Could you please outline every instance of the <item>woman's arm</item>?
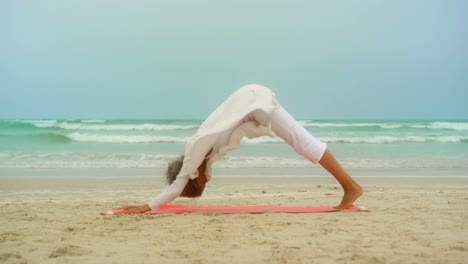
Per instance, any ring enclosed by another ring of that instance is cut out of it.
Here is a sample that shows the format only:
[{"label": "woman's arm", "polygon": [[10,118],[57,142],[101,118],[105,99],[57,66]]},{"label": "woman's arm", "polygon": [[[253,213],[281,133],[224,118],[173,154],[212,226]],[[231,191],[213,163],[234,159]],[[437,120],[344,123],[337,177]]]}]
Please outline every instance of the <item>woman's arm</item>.
[{"label": "woman's arm", "polygon": [[172,201],[178,197],[179,197],[186,185],[189,179],[188,174],[183,174],[185,175],[178,175],[175,181],[169,186],[165,189],[157,196],[151,200],[148,204],[148,205],[152,211],[156,210],[163,205],[164,205]]},{"label": "woman's arm", "polygon": [[179,197],[188,181],[189,180],[188,175],[178,175],[176,179],[172,184],[162,191],[159,195],[154,198],[148,203],[143,205],[137,206],[131,206],[123,207],[127,209],[123,214],[135,214],[158,210],[161,206],[170,202]]}]

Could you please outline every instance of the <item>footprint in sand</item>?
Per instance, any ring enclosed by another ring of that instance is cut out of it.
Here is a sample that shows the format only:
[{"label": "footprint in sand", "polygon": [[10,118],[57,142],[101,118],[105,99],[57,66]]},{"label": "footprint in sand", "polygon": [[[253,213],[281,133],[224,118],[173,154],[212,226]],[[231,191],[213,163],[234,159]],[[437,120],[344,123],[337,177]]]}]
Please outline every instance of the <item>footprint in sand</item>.
[{"label": "footprint in sand", "polygon": [[85,229],[85,227],[75,227],[71,226],[66,228],[65,229],[64,231],[68,232],[72,232],[81,231]]},{"label": "footprint in sand", "polygon": [[61,247],[60,247],[50,253],[48,257],[51,258],[56,258],[66,256],[80,256],[88,254],[92,253],[91,252],[91,251],[80,248],[82,247],[71,245],[66,245]]},{"label": "footprint in sand", "polygon": [[2,253],[4,254],[0,254],[0,263],[3,263],[9,259],[16,259],[18,260],[22,258],[22,256],[18,253]]},{"label": "footprint in sand", "polygon": [[0,243],[6,242],[9,241],[16,241],[18,240],[19,234],[18,234],[14,232],[5,232],[0,234]]},{"label": "footprint in sand", "polygon": [[468,251],[468,249],[462,246],[452,246],[448,248],[451,250],[460,251]]}]

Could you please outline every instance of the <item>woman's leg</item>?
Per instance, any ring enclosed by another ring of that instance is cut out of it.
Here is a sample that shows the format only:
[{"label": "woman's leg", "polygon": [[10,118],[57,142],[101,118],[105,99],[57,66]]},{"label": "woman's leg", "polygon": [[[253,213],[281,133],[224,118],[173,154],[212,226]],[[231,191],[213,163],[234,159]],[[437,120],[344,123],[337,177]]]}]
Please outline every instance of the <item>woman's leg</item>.
[{"label": "woman's leg", "polygon": [[[316,164],[318,163],[334,176],[341,185],[344,191],[344,195],[340,204],[335,208],[344,209],[352,206],[355,201],[363,194],[363,190],[361,186],[355,182],[339,163],[327,148],[325,143],[320,141],[303,128],[284,108],[279,107],[270,115],[271,128],[275,133],[293,147],[297,153]],[[260,115],[258,118],[260,123],[264,123],[265,117]]]},{"label": "woman's leg", "polygon": [[323,167],[333,175],[341,185],[344,191],[344,195],[340,204],[336,208],[340,209],[344,209],[352,206],[355,201],[362,195],[364,191],[360,185],[354,181],[350,175],[343,168],[327,148],[319,162],[322,167]]}]

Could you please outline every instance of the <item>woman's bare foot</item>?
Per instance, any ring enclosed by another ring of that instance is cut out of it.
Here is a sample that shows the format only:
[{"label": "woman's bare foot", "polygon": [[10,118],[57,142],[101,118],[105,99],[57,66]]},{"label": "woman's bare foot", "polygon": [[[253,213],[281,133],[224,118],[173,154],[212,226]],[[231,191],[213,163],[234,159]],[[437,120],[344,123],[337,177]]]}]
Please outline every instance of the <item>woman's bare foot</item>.
[{"label": "woman's bare foot", "polygon": [[335,206],[335,208],[341,210],[346,209],[352,207],[354,202],[364,193],[364,191],[362,187],[358,185],[354,186],[351,189],[345,190],[345,192],[341,202],[338,206]]}]

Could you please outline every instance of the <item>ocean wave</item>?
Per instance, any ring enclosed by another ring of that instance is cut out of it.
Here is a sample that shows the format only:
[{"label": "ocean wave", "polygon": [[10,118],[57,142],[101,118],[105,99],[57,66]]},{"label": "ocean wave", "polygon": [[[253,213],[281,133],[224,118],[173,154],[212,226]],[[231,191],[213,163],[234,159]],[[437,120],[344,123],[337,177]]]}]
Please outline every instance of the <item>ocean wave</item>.
[{"label": "ocean wave", "polygon": [[[111,130],[132,131],[130,130],[143,131],[180,130],[186,130],[195,129],[200,126],[196,124],[179,123],[169,124],[160,123],[156,120],[152,121],[141,121],[141,123],[135,120],[131,121],[125,121],[119,120],[113,121],[97,119],[71,120],[57,120],[0,120],[0,123],[5,123],[11,126],[13,124],[28,124],[37,128],[56,128],[66,130],[83,130],[100,131]],[[392,122],[378,121],[373,122],[369,121],[356,122],[350,121],[335,122],[325,121],[299,121],[300,124],[305,127],[330,129],[335,128],[339,128],[352,131],[355,129],[372,129],[374,128],[388,130],[408,129],[437,130],[468,131],[468,122],[464,121],[452,121],[414,122],[396,121]]]},{"label": "ocean wave", "polygon": [[405,136],[401,137],[387,136],[377,136],[375,137],[320,137],[319,139],[326,142],[333,143],[366,143],[379,144],[399,142],[426,142],[430,141],[437,142],[453,143],[462,142],[468,142],[468,137],[456,136],[432,136],[427,137],[419,136]]},{"label": "ocean wave", "polygon": [[[64,134],[54,133],[50,135],[50,137],[60,139],[66,138],[66,139],[79,142],[87,142],[110,143],[176,143],[187,143],[190,139],[190,137],[173,137],[169,136],[147,135],[120,135],[98,134],[89,134],[77,132],[72,132],[74,133]],[[261,137],[252,139],[244,138],[242,140],[243,143],[251,144],[280,143],[284,142],[281,138],[277,137]]]},{"label": "ocean wave", "polygon": [[287,158],[281,157],[261,156],[257,157],[253,156],[227,156],[214,164],[213,167],[216,168],[301,168],[310,167],[314,166],[312,162],[301,158]]},{"label": "ocean wave", "polygon": [[253,139],[243,138],[242,141],[243,143],[252,144],[257,144],[276,143],[281,143],[285,142],[281,139],[282,138],[276,137],[262,136],[264,137],[252,138]]},{"label": "ocean wave", "polygon": [[171,130],[181,130],[194,129],[199,127],[196,125],[173,125],[153,124],[149,123],[139,124],[103,124],[83,123],[77,123],[59,122],[61,123],[53,122],[41,122],[37,123],[33,123],[33,125],[39,128],[57,128],[65,130],[89,130],[93,131],[112,130],[128,131],[132,130],[141,131],[146,131],[150,130],[154,131]]},{"label": "ocean wave", "polygon": [[[165,142],[170,143],[185,143],[189,141],[191,137],[173,137],[167,136],[145,135],[110,135],[92,134],[88,134],[76,132],[64,135],[67,138],[73,141],[86,142],[116,143],[161,143]],[[284,142],[280,137],[268,137],[264,136],[266,137],[261,137],[252,139],[244,138],[242,140],[243,143],[252,144],[280,143]]]},{"label": "ocean wave", "polygon": [[0,153],[0,168],[165,168],[170,160],[174,159],[178,155],[145,153],[85,153],[63,152],[59,152],[55,153]]},{"label": "ocean wave", "polygon": [[419,127],[419,125],[416,125],[404,123],[363,123],[330,123],[303,121],[299,121],[300,124],[304,127],[328,128],[350,128],[348,129],[357,128],[370,128],[393,129],[397,129],[406,127],[415,128],[428,128],[426,127]]},{"label": "ocean wave", "polygon": [[58,120],[19,120],[16,122],[30,124],[36,127],[40,128],[45,127],[49,127],[54,125],[58,123]]},{"label": "ocean wave", "polygon": [[[65,143],[70,141],[83,142],[110,143],[187,143],[190,139],[190,137],[165,136],[145,134],[139,135],[99,134],[91,134],[79,132],[68,133],[66,134],[59,132],[45,133],[27,135],[2,135],[5,137],[24,138],[24,140],[40,141],[44,143]],[[448,143],[468,143],[468,136],[390,136],[346,137],[326,137],[317,136],[317,139],[328,143],[361,144],[359,143],[370,144],[383,144],[403,142],[408,143],[437,142]],[[272,137],[264,136],[257,138],[249,139],[244,137],[241,143],[248,144],[286,144],[280,137]]]},{"label": "ocean wave", "polygon": [[[406,168],[408,169],[435,168],[439,169],[444,168],[466,168],[468,167],[466,158],[450,159],[439,158],[401,159],[397,160],[393,159],[357,159],[350,158],[340,160],[340,164],[347,169],[397,169]],[[257,157],[253,156],[227,156],[227,157],[213,164],[214,168],[287,168],[303,168],[318,167],[311,162],[302,158],[289,158],[279,157],[261,156]]]},{"label": "ocean wave", "polygon": [[[377,136],[373,137],[317,137],[319,140],[330,143],[359,143],[378,144],[382,144],[398,142],[405,142],[409,143],[414,142],[433,142],[456,143],[468,143],[468,136],[402,136],[398,137],[394,136]],[[285,141],[279,137],[266,137],[262,137],[251,139],[243,138],[242,143],[255,144],[283,143]]]},{"label": "ocean wave", "polygon": [[176,143],[181,142],[186,143],[189,139],[189,137],[171,137],[167,136],[145,135],[111,135],[89,134],[84,134],[77,132],[72,133],[64,135],[70,139],[74,141],[85,142],[91,142],[114,143],[148,143],[159,142]]},{"label": "ocean wave", "polygon": [[[148,153],[87,153],[60,152],[56,153],[0,153],[0,168],[166,168],[169,162],[179,155],[171,155]],[[314,166],[311,162],[301,158],[288,158],[261,156],[257,157],[247,156],[227,156],[214,164],[213,168],[285,168],[289,167],[294,168],[301,168]]]},{"label": "ocean wave", "polygon": [[[113,168],[167,168],[168,162],[174,159],[178,155],[149,153],[88,153],[59,152],[55,153],[0,153],[0,168]],[[419,157],[421,158],[399,159],[366,159],[344,158],[339,162],[347,169],[399,169],[403,168],[414,169],[423,168],[428,169],[433,168],[437,169],[446,168],[468,168],[466,157],[462,157],[454,159],[453,157]],[[213,164],[213,168],[220,168],[231,169],[242,168],[304,168],[317,167],[317,165],[300,157],[292,158],[265,156],[227,156]]]},{"label": "ocean wave", "polygon": [[371,123],[373,122],[367,123],[363,122],[359,123],[336,123],[303,121],[299,121],[300,124],[305,127],[330,128],[348,128],[371,127],[376,127],[384,129],[397,129],[402,128],[425,129],[431,129],[438,130],[442,129],[451,130],[464,131],[468,131],[468,122],[440,122],[418,123],[402,123],[398,122],[390,123],[379,123],[381,122]]},{"label": "ocean wave", "polygon": [[[173,160],[178,155],[169,155],[146,153],[82,153],[62,152],[60,153],[49,153],[37,154],[21,153],[0,155],[0,168],[166,168],[169,161]],[[262,156],[258,157],[230,157],[228,156],[215,163],[213,168],[301,168],[314,166],[311,162],[300,158],[296,158],[266,157]]]},{"label": "ocean wave", "polygon": [[53,133],[44,133],[22,134],[0,134],[0,137],[7,140],[18,138],[22,140],[22,142],[30,142],[30,141],[43,143],[45,145],[49,143],[65,143],[71,141],[71,139],[65,135],[55,132]]},{"label": "ocean wave", "polygon": [[300,124],[304,127],[313,127],[326,128],[331,127],[329,128],[346,127],[369,127],[380,126],[383,124],[379,123],[333,123],[329,123],[305,121],[299,121],[299,125]]},{"label": "ocean wave", "polygon": [[461,131],[468,131],[468,123],[466,122],[431,122],[427,127],[427,128],[432,129],[447,129]]},{"label": "ocean wave", "polygon": [[105,120],[93,119],[90,119],[86,120],[81,120],[81,122],[86,123],[104,123],[108,122]]}]

